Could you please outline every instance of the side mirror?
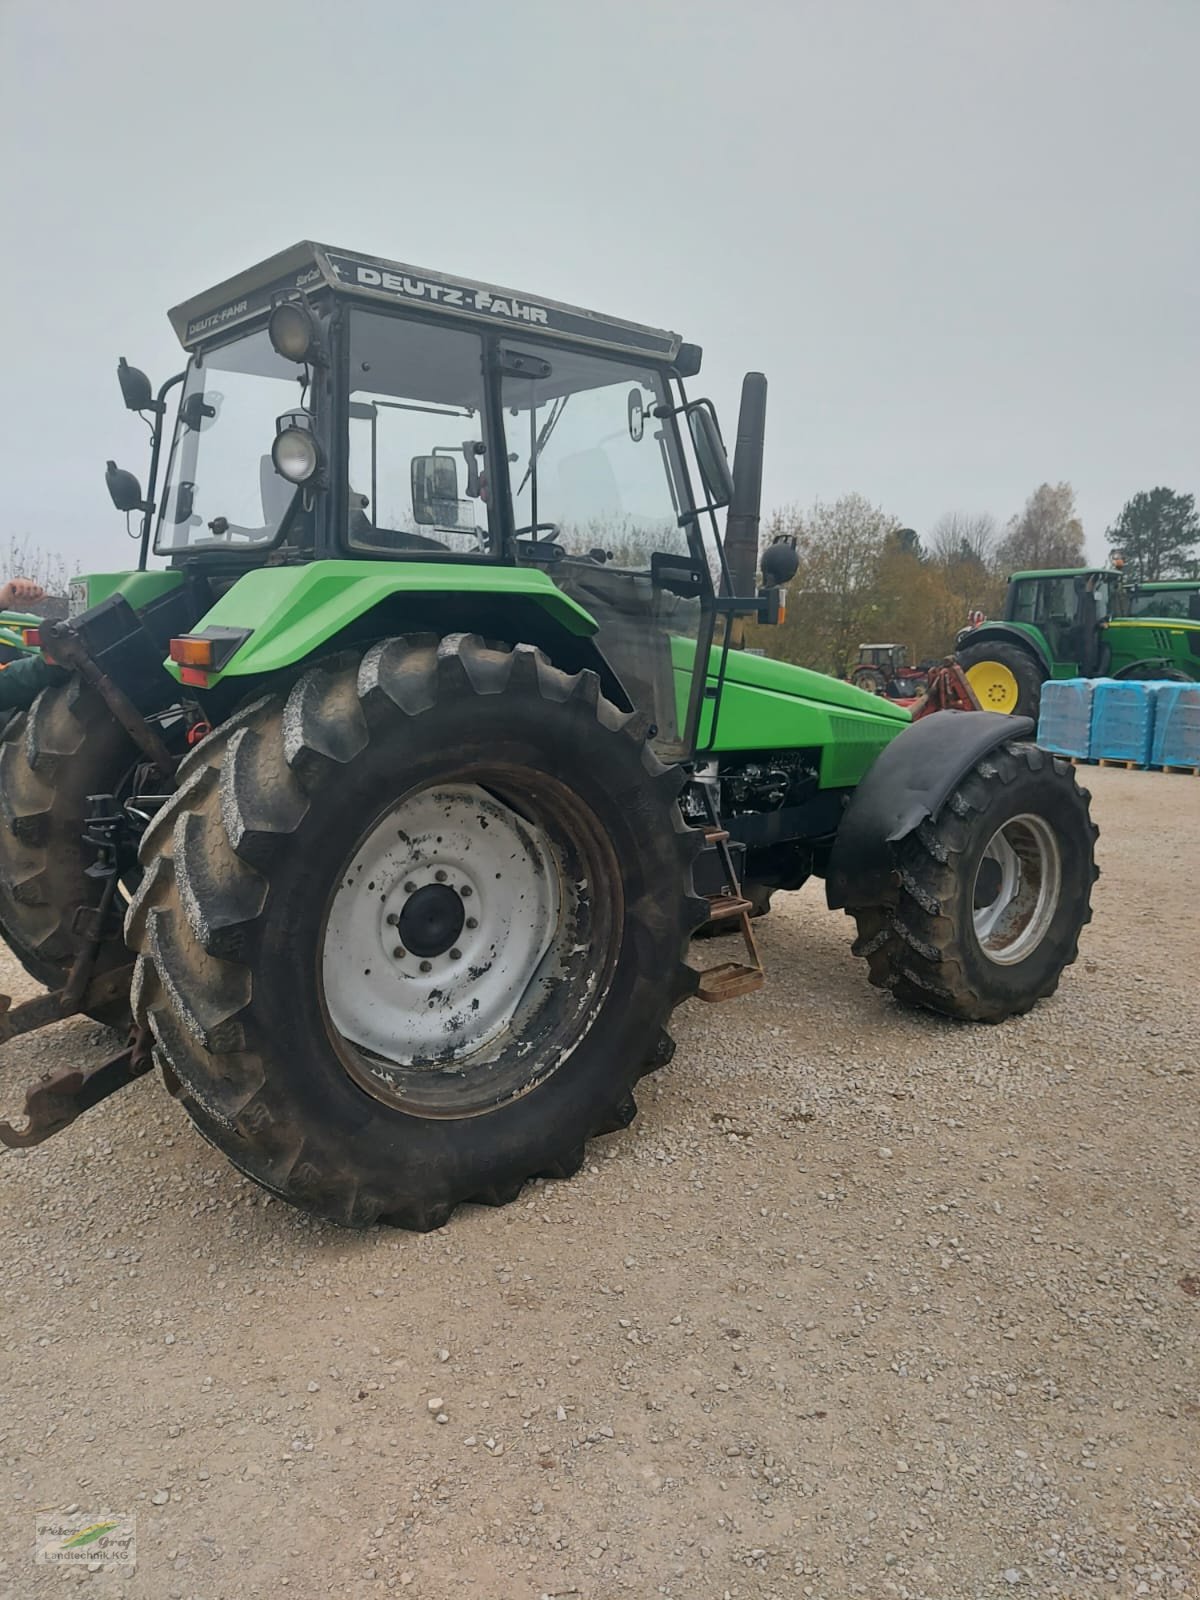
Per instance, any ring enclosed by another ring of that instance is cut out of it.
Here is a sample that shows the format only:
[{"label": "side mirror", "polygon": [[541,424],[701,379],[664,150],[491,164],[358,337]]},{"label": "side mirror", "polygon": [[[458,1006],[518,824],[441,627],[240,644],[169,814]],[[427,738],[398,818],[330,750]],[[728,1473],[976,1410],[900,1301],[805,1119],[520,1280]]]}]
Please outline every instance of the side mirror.
[{"label": "side mirror", "polygon": [[128,365],[124,357],[120,357],[118,365],[118,377],[125,407],[130,411],[139,412],[155,408],[150,380],[143,371]]},{"label": "side mirror", "polygon": [[640,442],[644,434],[645,408],[641,390],[635,386],[629,392],[627,399],[627,409],[628,429],[631,440],[636,443]]},{"label": "side mirror", "polygon": [[112,501],[117,510],[126,513],[147,509],[142,497],[141,486],[136,476],[126,470],[118,468],[113,460],[109,460],[106,465],[105,481]]},{"label": "side mirror", "polygon": [[415,456],[411,463],[411,492],[414,520],[420,525],[427,526],[434,525],[452,528],[458,526],[459,496],[457,466],[452,456],[445,455]]},{"label": "side mirror", "polygon": [[728,505],[733,495],[734,483],[720,432],[714,416],[707,406],[697,405],[688,411],[688,423],[693,445],[707,495],[711,504],[718,507]]}]

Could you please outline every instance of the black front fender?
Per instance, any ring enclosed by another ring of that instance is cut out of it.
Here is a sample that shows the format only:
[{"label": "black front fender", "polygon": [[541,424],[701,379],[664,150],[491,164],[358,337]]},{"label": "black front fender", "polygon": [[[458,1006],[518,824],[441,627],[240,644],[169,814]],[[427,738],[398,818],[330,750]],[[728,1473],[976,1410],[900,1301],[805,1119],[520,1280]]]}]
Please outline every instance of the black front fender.
[{"label": "black front fender", "polygon": [[827,903],[833,909],[885,904],[895,898],[893,847],[927,818],[935,818],[958,782],[980,758],[1007,740],[1028,738],[1036,731],[1030,718],[987,712],[940,711],[911,724],[882,751],[855,792],[843,816],[829,860],[826,876]]}]

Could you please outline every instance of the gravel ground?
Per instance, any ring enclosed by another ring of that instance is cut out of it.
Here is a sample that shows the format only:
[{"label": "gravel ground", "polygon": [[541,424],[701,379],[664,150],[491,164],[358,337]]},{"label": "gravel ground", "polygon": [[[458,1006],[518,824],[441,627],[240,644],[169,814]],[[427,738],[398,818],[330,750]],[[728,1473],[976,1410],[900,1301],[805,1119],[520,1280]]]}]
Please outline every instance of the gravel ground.
[{"label": "gravel ground", "polygon": [[[0,1384],[0,1595],[209,1600],[261,1595],[600,1600],[625,1594],[724,1599],[1200,1595],[1200,1259],[1196,1082],[1198,907],[1190,869],[1200,845],[1200,780],[1104,770],[1089,774],[1102,835],[1095,922],[1059,995],[1028,1017],[988,1030],[905,1013],[867,986],[846,922],[809,886],[760,924],[771,982],[763,994],[720,1009],[684,1009],[675,1064],[641,1086],[638,1122],[595,1145],[575,1181],[534,1186],[505,1211],[468,1208],[435,1235],[349,1234],[300,1216],[243,1181],[197,1136],[155,1079],[140,1082],[43,1147],[0,1162],[4,1246]],[[36,1507],[137,1512],[137,1572],[34,1566],[33,1518]],[[42,1071],[110,1046],[95,1026],[74,1022],[6,1054]],[[0,987],[29,991],[5,956]]]}]

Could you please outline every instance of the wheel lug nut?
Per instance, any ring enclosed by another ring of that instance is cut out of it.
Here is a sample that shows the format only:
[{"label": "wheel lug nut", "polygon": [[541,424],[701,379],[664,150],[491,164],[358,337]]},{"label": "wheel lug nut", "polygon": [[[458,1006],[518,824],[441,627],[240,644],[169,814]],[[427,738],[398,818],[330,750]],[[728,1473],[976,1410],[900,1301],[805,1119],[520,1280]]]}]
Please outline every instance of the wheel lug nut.
[{"label": "wheel lug nut", "polygon": [[386,921],[389,926],[398,926],[399,921],[399,917],[396,913],[391,913],[386,916]]},{"label": "wheel lug nut", "polygon": [[467,928],[472,930],[478,928],[478,921],[473,917],[467,917],[465,924]]},{"label": "wheel lug nut", "polygon": [[405,957],[406,953],[405,948],[398,946],[394,948],[392,954],[395,959],[401,959]]},{"label": "wheel lug nut", "polygon": [[461,950],[455,947],[450,949],[449,954],[450,958],[456,960],[461,958]]},{"label": "wheel lug nut", "polygon": [[432,970],[432,966],[431,962],[427,960],[423,960],[420,964],[420,971],[423,973],[427,973]]},{"label": "wheel lug nut", "polygon": [[405,882],[403,886],[404,892],[410,894],[415,892],[416,888],[416,883],[410,880]]},{"label": "wheel lug nut", "polygon": [[459,891],[461,898],[470,898],[473,892],[469,885],[464,885]]},{"label": "wheel lug nut", "polygon": [[435,872],[435,879],[437,882],[444,883],[447,878],[447,873],[443,870],[440,869]]}]

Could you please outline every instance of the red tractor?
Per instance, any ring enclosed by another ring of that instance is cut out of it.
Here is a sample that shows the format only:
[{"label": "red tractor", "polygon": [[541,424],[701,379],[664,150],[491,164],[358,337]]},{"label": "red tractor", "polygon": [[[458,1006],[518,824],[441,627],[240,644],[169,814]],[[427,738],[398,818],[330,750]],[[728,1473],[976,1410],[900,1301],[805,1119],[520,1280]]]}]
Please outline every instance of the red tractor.
[{"label": "red tractor", "polygon": [[923,693],[927,682],[927,672],[908,666],[907,647],[901,644],[860,644],[858,661],[851,671],[850,680],[856,686],[868,692],[883,695],[892,699],[912,699]]}]

